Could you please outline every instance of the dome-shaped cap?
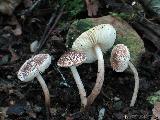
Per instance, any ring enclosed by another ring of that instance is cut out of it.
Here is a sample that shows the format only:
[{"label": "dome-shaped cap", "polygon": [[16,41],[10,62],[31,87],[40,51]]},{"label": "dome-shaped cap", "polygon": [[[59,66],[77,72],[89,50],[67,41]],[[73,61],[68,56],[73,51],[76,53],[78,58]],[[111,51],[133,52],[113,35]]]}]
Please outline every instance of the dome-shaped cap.
[{"label": "dome-shaped cap", "polygon": [[113,27],[112,25],[108,24],[103,24],[96,26],[81,34],[74,42],[72,46],[72,50],[80,51],[84,51],[85,52],[87,56],[87,60],[84,62],[89,63],[90,63],[96,60],[97,60],[97,58],[93,48],[94,48],[94,46],[98,44],[101,48],[104,53],[113,46],[114,43],[116,38],[116,31]]},{"label": "dome-shaped cap", "polygon": [[66,52],[59,58],[59,59],[57,63],[58,66],[62,67],[66,67],[77,66],[81,64],[86,60],[86,56],[84,52],[70,51]]},{"label": "dome-shaped cap", "polygon": [[127,69],[130,58],[130,53],[127,47],[128,46],[126,46],[123,44],[117,44],[112,50],[111,54],[111,58],[110,59],[111,65],[114,71],[115,70],[117,72],[122,72],[126,69]]},{"label": "dome-shaped cap", "polygon": [[29,59],[23,64],[18,72],[17,77],[22,81],[27,82],[35,78],[39,73],[40,72],[44,72],[46,68],[47,69],[51,63],[51,56],[48,54],[39,54],[37,55],[36,55],[33,57]]}]

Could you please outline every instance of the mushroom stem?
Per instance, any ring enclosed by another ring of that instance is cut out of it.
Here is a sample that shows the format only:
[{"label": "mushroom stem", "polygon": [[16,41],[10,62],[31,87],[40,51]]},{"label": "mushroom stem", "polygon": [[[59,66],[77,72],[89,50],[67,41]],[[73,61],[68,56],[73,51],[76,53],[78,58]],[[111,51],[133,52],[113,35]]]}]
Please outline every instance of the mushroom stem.
[{"label": "mushroom stem", "polygon": [[70,68],[71,70],[76,83],[79,90],[79,92],[81,100],[81,105],[82,109],[85,108],[85,107],[87,103],[86,92],[84,88],[84,86],[82,82],[78,72],[75,66],[71,66]]},{"label": "mushroom stem", "polygon": [[50,113],[50,96],[48,88],[45,82],[40,73],[36,76],[38,77],[36,77],[40,84],[44,93],[45,99],[46,113],[48,119],[49,119]]},{"label": "mushroom stem", "polygon": [[94,101],[99,94],[101,90],[103,84],[104,78],[104,63],[103,54],[99,45],[96,45],[94,48],[95,51],[98,59],[98,69],[96,83],[90,95],[88,96],[87,101],[87,106],[90,106]]},{"label": "mushroom stem", "polygon": [[130,62],[129,61],[129,65],[134,74],[135,82],[134,92],[131,100],[130,107],[134,106],[134,105],[136,101],[139,88],[139,80],[138,73],[134,65]]}]

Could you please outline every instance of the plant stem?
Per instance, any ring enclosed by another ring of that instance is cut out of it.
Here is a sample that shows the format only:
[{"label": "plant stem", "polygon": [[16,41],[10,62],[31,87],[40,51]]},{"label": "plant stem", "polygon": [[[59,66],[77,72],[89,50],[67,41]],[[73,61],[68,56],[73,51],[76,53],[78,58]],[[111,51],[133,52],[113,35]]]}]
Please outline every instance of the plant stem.
[{"label": "plant stem", "polygon": [[76,83],[79,90],[79,92],[81,100],[81,105],[82,109],[85,108],[85,107],[87,103],[86,92],[84,88],[84,86],[82,82],[78,72],[75,66],[71,66],[70,68],[71,70]]},{"label": "plant stem", "polygon": [[88,96],[87,101],[87,106],[90,106],[94,101],[99,94],[101,90],[103,84],[104,78],[104,63],[103,54],[99,45],[97,45],[94,47],[98,60],[98,69],[96,83],[90,95]]},{"label": "plant stem", "polygon": [[40,73],[38,73],[40,74],[36,76],[38,77],[36,77],[40,84],[44,93],[45,98],[45,102],[46,110],[47,120],[49,120],[50,112],[50,96],[48,88],[45,82]]},{"label": "plant stem", "polygon": [[134,92],[131,100],[130,107],[134,106],[134,105],[136,101],[139,88],[139,80],[138,73],[134,65],[130,62],[129,61],[129,65],[134,74],[135,83]]}]

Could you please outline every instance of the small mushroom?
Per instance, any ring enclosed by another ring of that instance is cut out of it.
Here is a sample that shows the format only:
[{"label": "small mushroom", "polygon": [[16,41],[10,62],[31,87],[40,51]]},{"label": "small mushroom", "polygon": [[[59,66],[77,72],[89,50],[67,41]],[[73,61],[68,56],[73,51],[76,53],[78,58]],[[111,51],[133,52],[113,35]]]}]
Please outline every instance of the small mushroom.
[{"label": "small mushroom", "polygon": [[50,109],[50,98],[49,91],[45,82],[40,73],[42,73],[48,68],[51,63],[51,56],[48,54],[39,54],[27,60],[26,61],[21,67],[18,72],[17,76],[21,81],[26,82],[30,81],[34,79],[36,77],[40,84],[43,90],[45,98],[45,104],[47,112],[47,116],[49,119]]},{"label": "small mushroom", "polygon": [[112,47],[115,41],[116,37],[116,31],[112,25],[108,24],[103,24],[96,26],[81,34],[74,42],[72,46],[72,50],[78,51],[82,51],[86,53],[87,58],[85,62],[87,63],[91,63],[97,60],[98,58],[98,69],[96,83],[90,95],[88,96],[87,101],[87,106],[89,106],[93,103],[95,99],[99,94],[101,90],[103,84],[104,78],[104,65],[103,52],[105,53],[106,51]]},{"label": "small mushroom", "polygon": [[130,53],[127,47],[128,46],[126,46],[123,44],[117,44],[112,50],[111,54],[111,58],[110,59],[111,65],[114,71],[115,70],[117,72],[123,72],[124,70],[128,68],[128,66],[130,67],[134,74],[135,82],[134,92],[131,100],[130,107],[134,106],[134,105],[136,101],[139,88],[139,80],[138,73],[135,67],[130,61]]},{"label": "small mushroom", "polygon": [[81,52],[71,51],[67,51],[69,52],[65,52],[59,59],[57,63],[58,66],[63,67],[69,67],[71,70],[76,83],[79,90],[79,92],[81,100],[81,105],[82,109],[86,106],[87,100],[86,96],[86,92],[84,88],[84,86],[82,82],[78,72],[76,68],[76,66],[78,66],[83,63],[86,59],[86,57],[85,53]]}]

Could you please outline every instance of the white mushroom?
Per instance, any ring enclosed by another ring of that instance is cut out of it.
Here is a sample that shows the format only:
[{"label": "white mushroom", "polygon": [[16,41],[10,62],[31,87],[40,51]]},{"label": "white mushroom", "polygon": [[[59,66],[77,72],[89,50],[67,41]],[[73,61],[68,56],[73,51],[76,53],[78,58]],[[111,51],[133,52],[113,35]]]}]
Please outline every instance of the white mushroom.
[{"label": "white mushroom", "polygon": [[79,92],[81,100],[81,105],[82,109],[86,106],[87,100],[86,96],[86,92],[84,88],[83,84],[76,68],[76,66],[78,66],[83,63],[86,59],[86,56],[84,52],[69,51],[69,52],[64,53],[60,58],[57,63],[58,66],[63,67],[69,67],[71,70],[76,83],[79,90]]},{"label": "white mushroom", "polygon": [[129,66],[133,72],[134,73],[135,83],[134,92],[131,100],[130,107],[134,106],[134,105],[136,101],[139,88],[139,80],[138,73],[136,69],[132,63],[130,61],[130,53],[127,47],[128,46],[126,46],[123,44],[117,44],[112,50],[111,54],[111,58],[110,59],[111,65],[114,71],[115,70],[117,72],[122,72],[126,69],[128,68],[128,64]]},{"label": "white mushroom", "polygon": [[32,52],[36,52],[38,44],[38,41],[36,40],[30,44],[30,51]]},{"label": "white mushroom", "polygon": [[96,26],[81,34],[74,42],[72,46],[72,50],[80,51],[84,51],[86,53],[87,59],[85,62],[87,63],[91,63],[97,60],[98,58],[98,69],[96,83],[90,95],[88,96],[87,101],[87,106],[91,105],[100,92],[103,84],[104,78],[104,65],[103,52],[105,53],[106,51],[112,47],[115,41],[116,37],[116,31],[113,27],[112,25],[108,24],[103,24]]},{"label": "white mushroom", "polygon": [[51,56],[48,54],[39,54],[29,59],[23,64],[18,72],[17,76],[21,81],[26,82],[30,81],[34,79],[36,77],[40,84],[43,90],[45,98],[45,104],[47,112],[47,117],[49,117],[50,109],[50,98],[49,91],[45,82],[40,73],[42,73],[48,68],[51,63]]}]

